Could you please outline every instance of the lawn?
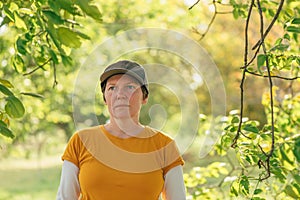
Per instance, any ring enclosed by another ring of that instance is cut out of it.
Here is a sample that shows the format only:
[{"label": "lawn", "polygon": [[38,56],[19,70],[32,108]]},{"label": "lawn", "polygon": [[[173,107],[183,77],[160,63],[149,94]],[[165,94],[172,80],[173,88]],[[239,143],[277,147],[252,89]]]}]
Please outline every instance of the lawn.
[{"label": "lawn", "polygon": [[10,160],[6,162],[3,159],[0,163],[0,200],[51,200],[55,199],[57,190],[59,184],[60,176],[61,165],[59,163],[59,157],[57,163],[53,163],[50,165],[47,160],[43,161],[21,160],[23,161],[18,160],[14,162]]}]

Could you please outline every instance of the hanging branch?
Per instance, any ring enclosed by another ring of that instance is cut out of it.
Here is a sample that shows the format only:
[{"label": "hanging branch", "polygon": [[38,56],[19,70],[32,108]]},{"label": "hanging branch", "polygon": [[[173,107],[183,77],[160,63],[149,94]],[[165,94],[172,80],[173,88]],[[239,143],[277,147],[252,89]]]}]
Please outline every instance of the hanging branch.
[{"label": "hanging branch", "polygon": [[[211,28],[211,27],[215,20],[217,15],[220,14],[228,14],[233,12],[219,12],[217,9],[217,3],[220,3],[213,0],[212,3],[214,7],[214,12],[212,17],[209,23],[208,22],[208,27],[206,29],[203,33],[200,33],[196,28],[192,28],[194,29],[192,30],[201,36],[199,40],[202,40],[204,38]],[[193,4],[189,9],[190,10],[201,1],[199,0]]]},{"label": "hanging branch", "polygon": [[[241,93],[240,94],[240,120],[238,125],[238,129],[235,137],[232,142],[231,147],[235,148],[237,145],[237,141],[240,136],[241,132],[242,120],[243,116],[244,104],[244,84],[246,76],[246,68],[244,68],[243,71],[242,78],[240,86]],[[252,0],[250,5],[249,8],[248,15],[246,20],[245,29],[245,39],[244,58],[244,66],[246,66],[248,61],[247,62],[248,56],[248,32],[249,24],[252,12],[252,10],[254,6],[254,0]]]},{"label": "hanging branch", "polygon": [[[270,177],[271,172],[270,171],[270,158],[272,157],[275,147],[275,143],[274,116],[274,110],[273,91],[273,85],[270,68],[269,61],[268,57],[267,52],[264,41],[264,34],[263,30],[264,24],[262,11],[260,3],[260,0],[257,0],[257,4],[260,18],[260,24],[261,44],[263,51],[263,52],[266,57],[266,66],[268,75],[269,85],[270,98],[271,116],[271,139],[272,137],[271,145],[271,149],[269,153],[264,152],[264,151],[260,145],[259,146],[262,152],[266,155],[266,159],[265,161],[266,165],[264,165],[265,168],[267,172],[267,174],[265,177],[261,178],[260,179],[260,180],[264,180]],[[262,162],[264,161],[259,160]]]},{"label": "hanging branch", "polygon": [[[237,133],[231,145],[233,148],[236,147],[238,138],[241,136],[239,135],[243,133],[241,131],[243,112],[243,107],[244,97],[243,92],[244,82],[246,77],[246,73],[249,73],[258,76],[258,74],[249,71],[247,68],[256,58],[260,48],[264,43],[265,38],[270,31],[278,17],[280,12],[281,12],[283,6],[284,0],[281,0],[276,13],[273,18],[271,23],[268,27],[266,31],[267,32],[263,32],[263,21],[262,10],[260,6],[260,2],[261,1],[257,0],[257,3],[260,9],[259,11],[261,23],[261,38],[257,44],[252,49],[253,51],[256,47],[257,48],[255,52],[253,57],[251,58],[249,62],[247,61],[248,53],[248,28],[251,14],[254,4],[254,0],[252,0],[250,5],[246,22],[245,31],[245,45],[244,62],[244,66],[240,68],[243,69],[242,79],[240,84],[241,94],[240,102],[241,106],[240,111],[240,121],[238,127]],[[270,72],[269,71],[267,76],[264,76],[260,75],[260,76],[269,78],[269,83],[270,81],[271,83],[270,79],[273,77],[279,78],[287,80],[293,80],[298,78],[300,77],[287,78],[279,76],[271,76]],[[270,71],[270,69],[268,59],[266,59],[267,65],[268,70]],[[271,103],[272,111],[273,109],[273,98]],[[267,57],[266,53],[266,49],[264,49],[265,54]],[[274,113],[272,113],[273,117]],[[272,85],[269,86],[272,87]]]},{"label": "hanging branch", "polygon": [[277,19],[278,18],[283,6],[284,2],[284,0],[281,0],[277,10],[270,24],[261,38],[252,48],[252,50],[256,49],[259,45],[260,46],[263,40],[262,39],[267,38],[266,37],[268,33],[269,33]]},{"label": "hanging branch", "polygon": [[[291,80],[289,81],[295,80],[300,78],[299,76],[291,77],[286,77],[275,75],[271,75],[270,77],[275,78],[286,80]],[[269,78],[269,76],[270,75],[263,75],[253,72],[252,72],[247,69],[245,69],[247,73],[252,74],[250,75],[258,76],[264,78]]]},{"label": "hanging branch", "polygon": [[189,6],[189,10],[190,10],[200,2],[200,0],[197,0],[190,8]]},{"label": "hanging branch", "polygon": [[53,71],[54,69],[53,75],[54,79],[53,84],[53,88],[55,88],[55,87],[58,83],[57,78],[56,65],[57,64],[53,63]]},{"label": "hanging branch", "polygon": [[253,56],[247,64],[246,64],[242,67],[240,68],[242,69],[246,68],[256,59],[257,55],[259,52],[261,44],[261,40],[262,42],[266,37],[272,28],[274,24],[278,18],[283,6],[284,2],[284,0],[281,0],[277,10],[270,24],[265,32],[261,38],[252,48],[252,50],[256,49],[256,50]]},{"label": "hanging branch", "polygon": [[39,69],[41,69],[42,68],[52,60],[52,58],[49,59],[45,62],[43,64],[39,65],[34,69],[31,71],[24,74],[22,75],[26,76],[32,74]]}]

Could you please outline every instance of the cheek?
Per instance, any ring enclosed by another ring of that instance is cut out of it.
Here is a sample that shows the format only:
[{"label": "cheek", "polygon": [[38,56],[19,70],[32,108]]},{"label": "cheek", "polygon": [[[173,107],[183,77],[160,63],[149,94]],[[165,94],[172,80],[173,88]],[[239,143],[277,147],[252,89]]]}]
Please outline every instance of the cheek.
[{"label": "cheek", "polygon": [[143,100],[143,96],[141,92],[142,91],[136,91],[134,92],[130,95],[129,100],[130,102],[134,102],[137,103],[138,102],[142,102]]},{"label": "cheek", "polygon": [[111,105],[111,100],[112,102],[111,98],[111,94],[107,93],[104,93],[105,101],[104,103],[107,105]]}]

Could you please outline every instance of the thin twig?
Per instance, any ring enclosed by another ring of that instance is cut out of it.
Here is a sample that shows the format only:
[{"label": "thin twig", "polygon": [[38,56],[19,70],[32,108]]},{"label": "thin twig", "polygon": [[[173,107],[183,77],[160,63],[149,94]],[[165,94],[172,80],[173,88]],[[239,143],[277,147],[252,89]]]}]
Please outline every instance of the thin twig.
[{"label": "thin twig", "polygon": [[204,32],[203,34],[202,32],[200,39],[198,40],[202,40],[205,36],[207,34],[216,18],[217,14],[217,8],[215,2],[213,2],[214,9],[214,13],[208,25],[208,26]]},{"label": "thin twig", "polygon": [[[284,77],[276,75],[271,75],[270,77],[274,78],[276,78],[286,80],[295,80],[300,78],[299,76],[293,77]],[[246,68],[246,72],[255,76],[258,76],[264,78],[269,78],[269,77],[268,75],[263,75],[253,72],[252,72],[247,69]]]},{"label": "thin twig", "polygon": [[36,68],[31,71],[22,75],[26,76],[32,74],[39,69],[42,68],[52,60],[52,58],[49,59],[41,65],[37,66]]},{"label": "thin twig", "polygon": [[197,0],[190,8],[189,6],[189,10],[190,10],[201,1],[199,0]]},{"label": "thin twig", "polygon": [[54,79],[53,84],[53,88],[58,84],[57,77],[56,69],[56,65],[53,61],[53,67],[54,73],[53,71],[54,75],[53,73]]},{"label": "thin twig", "polygon": [[279,16],[280,13],[282,9],[283,3],[284,5],[284,0],[281,0],[280,4],[269,26],[268,26],[267,30],[263,35],[263,36],[252,48],[252,50],[256,49],[256,50],[253,56],[250,60],[248,64],[247,62],[243,67],[240,68],[243,69],[247,67],[254,61],[257,56],[257,55],[259,52],[261,44],[261,41],[265,39],[268,34],[273,26],[275,22]]},{"label": "thin twig", "polygon": [[[231,147],[235,148],[237,145],[237,140],[239,139],[241,132],[242,121],[243,115],[244,105],[244,84],[246,76],[246,68],[244,68],[243,71],[242,78],[240,86],[240,120],[238,125],[238,129],[234,139],[231,145]],[[249,8],[248,15],[246,20],[245,29],[245,38],[244,57],[244,67],[247,63],[248,55],[248,29],[251,16],[253,7],[254,7],[254,0],[252,0],[250,5]]]},{"label": "thin twig", "polygon": [[255,52],[253,56],[248,63],[245,63],[244,66],[243,66],[239,69],[244,69],[248,67],[249,65],[253,63],[253,62],[256,58],[259,52],[260,49],[260,45]]},{"label": "thin twig", "polygon": [[[193,28],[193,31],[201,36],[199,39],[199,41],[203,39],[209,31],[211,28],[211,27],[215,20],[217,15],[220,14],[229,14],[233,12],[221,12],[217,11],[217,3],[220,3],[213,0],[212,3],[214,7],[214,12],[212,17],[206,29],[203,33],[201,33],[196,29],[198,28]],[[197,2],[192,5],[189,9],[189,10],[193,8],[194,6],[200,2],[200,0],[197,1]]]},{"label": "thin twig", "polygon": [[284,0],[281,0],[277,10],[270,24],[267,28],[265,32],[261,38],[252,48],[252,50],[256,49],[257,47],[261,45],[263,39],[266,38],[266,37],[272,28],[277,19],[278,18],[283,6],[284,2]]},{"label": "thin twig", "polygon": [[272,157],[275,147],[275,134],[274,113],[274,109],[273,90],[273,82],[272,80],[270,68],[269,61],[265,44],[264,39],[264,34],[263,29],[264,23],[262,11],[260,3],[260,0],[257,0],[257,4],[260,18],[261,25],[260,28],[261,40],[261,44],[263,51],[263,52],[266,57],[266,66],[268,74],[269,84],[270,99],[271,115],[271,135],[272,139],[271,144],[271,149],[267,155],[266,162],[265,160],[267,167],[267,174],[265,177],[261,178],[260,179],[260,180],[264,180],[270,177],[271,172],[270,171],[270,158]]}]

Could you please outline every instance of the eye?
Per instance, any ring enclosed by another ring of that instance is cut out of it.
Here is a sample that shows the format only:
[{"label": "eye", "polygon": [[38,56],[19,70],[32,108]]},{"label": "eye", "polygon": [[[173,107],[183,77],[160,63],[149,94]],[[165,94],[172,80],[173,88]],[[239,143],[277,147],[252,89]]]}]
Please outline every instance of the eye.
[{"label": "eye", "polygon": [[132,85],[127,85],[127,87],[129,90],[133,90],[136,89],[136,86]]},{"label": "eye", "polygon": [[107,90],[110,91],[116,90],[114,89],[117,87],[114,86],[109,86]]}]

